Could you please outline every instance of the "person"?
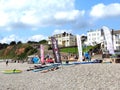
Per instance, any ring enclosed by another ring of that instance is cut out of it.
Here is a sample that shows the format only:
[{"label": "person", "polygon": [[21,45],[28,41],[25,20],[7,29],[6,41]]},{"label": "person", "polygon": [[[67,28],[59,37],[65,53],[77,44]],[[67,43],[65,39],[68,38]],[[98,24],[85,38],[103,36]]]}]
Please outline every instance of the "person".
[{"label": "person", "polygon": [[16,69],[13,69],[13,73],[15,73]]},{"label": "person", "polygon": [[78,59],[78,56],[76,55],[75,54],[74,59]]},{"label": "person", "polygon": [[90,52],[86,52],[85,54],[85,58],[88,62],[91,61],[91,57],[89,53]]},{"label": "person", "polygon": [[8,65],[8,59],[6,62],[6,65]]},{"label": "person", "polygon": [[86,56],[82,55],[82,60],[85,61],[85,57]]},{"label": "person", "polygon": [[69,60],[66,60],[66,64],[69,64]]}]

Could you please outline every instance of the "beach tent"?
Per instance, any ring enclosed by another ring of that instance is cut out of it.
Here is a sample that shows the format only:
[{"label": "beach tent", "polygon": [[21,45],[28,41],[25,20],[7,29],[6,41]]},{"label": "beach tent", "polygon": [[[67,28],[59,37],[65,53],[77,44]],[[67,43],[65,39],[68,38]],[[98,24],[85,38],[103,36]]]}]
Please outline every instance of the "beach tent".
[{"label": "beach tent", "polygon": [[29,56],[28,57],[28,62],[29,64],[33,64],[36,63],[34,64],[40,63],[40,59],[39,59],[38,55],[31,55]]},{"label": "beach tent", "polygon": [[39,58],[37,57],[33,57],[32,60],[34,64],[38,64],[39,62]]}]

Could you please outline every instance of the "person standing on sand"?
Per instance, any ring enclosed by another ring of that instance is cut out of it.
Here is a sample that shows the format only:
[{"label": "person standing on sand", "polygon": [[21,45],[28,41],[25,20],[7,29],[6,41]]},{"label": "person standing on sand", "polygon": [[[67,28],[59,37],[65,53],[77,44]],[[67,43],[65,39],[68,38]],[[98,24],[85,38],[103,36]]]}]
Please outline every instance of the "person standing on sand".
[{"label": "person standing on sand", "polygon": [[8,67],[8,61],[7,59],[6,64]]}]

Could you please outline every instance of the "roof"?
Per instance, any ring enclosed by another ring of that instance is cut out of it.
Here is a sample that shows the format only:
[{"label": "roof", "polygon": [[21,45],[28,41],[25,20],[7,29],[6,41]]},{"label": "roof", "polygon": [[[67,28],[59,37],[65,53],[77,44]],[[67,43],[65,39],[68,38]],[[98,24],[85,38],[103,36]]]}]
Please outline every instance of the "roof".
[{"label": "roof", "polygon": [[114,34],[120,34],[120,30],[116,30],[115,29]]}]

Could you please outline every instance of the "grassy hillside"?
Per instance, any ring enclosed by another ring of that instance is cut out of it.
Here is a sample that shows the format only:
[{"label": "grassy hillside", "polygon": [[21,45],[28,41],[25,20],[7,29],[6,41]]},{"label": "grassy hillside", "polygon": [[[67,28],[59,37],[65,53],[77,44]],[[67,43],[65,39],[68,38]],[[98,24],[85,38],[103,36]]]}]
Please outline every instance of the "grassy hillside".
[{"label": "grassy hillside", "polygon": [[[40,55],[40,49],[39,51],[40,43],[23,43],[25,44],[22,43],[20,44],[8,45],[6,48],[0,49],[0,59],[13,59],[22,60],[26,58],[27,56],[35,54],[38,55]],[[78,48],[76,47],[63,47],[65,48],[61,48],[60,51],[60,52],[64,54],[65,53],[79,54],[78,53]],[[45,54],[51,53],[50,52],[50,50],[52,54],[52,51],[50,45],[49,45],[45,43],[44,42]],[[96,48],[96,45],[95,47],[89,46],[85,47],[83,47],[83,52],[86,52],[90,50],[91,49]],[[42,43],[43,45],[43,42]]]},{"label": "grassy hillside", "polygon": [[17,44],[13,45],[10,45],[6,47],[8,48],[2,49],[0,51],[0,59],[21,59],[25,58],[29,55],[31,55],[38,52],[36,47],[35,49],[31,44]]}]

